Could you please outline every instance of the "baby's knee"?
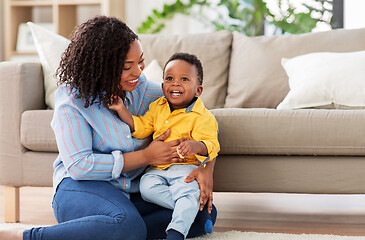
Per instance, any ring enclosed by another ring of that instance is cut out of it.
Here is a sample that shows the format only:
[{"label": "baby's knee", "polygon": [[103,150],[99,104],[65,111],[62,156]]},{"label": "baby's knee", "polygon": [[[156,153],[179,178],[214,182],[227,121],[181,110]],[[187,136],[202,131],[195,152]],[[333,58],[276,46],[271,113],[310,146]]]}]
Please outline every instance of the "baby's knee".
[{"label": "baby's knee", "polygon": [[147,175],[143,175],[140,181],[140,192],[143,198],[148,196],[153,195],[156,193],[156,188],[157,188],[163,184],[160,179],[154,176]]}]

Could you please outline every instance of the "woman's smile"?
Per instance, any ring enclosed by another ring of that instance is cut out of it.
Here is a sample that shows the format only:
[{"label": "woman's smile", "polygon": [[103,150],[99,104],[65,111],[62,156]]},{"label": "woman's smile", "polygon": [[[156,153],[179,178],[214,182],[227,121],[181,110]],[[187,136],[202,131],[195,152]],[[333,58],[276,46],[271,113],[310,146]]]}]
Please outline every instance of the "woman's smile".
[{"label": "woman's smile", "polygon": [[134,86],[135,85],[138,83],[138,78],[135,79],[127,81],[125,81],[129,84]]}]

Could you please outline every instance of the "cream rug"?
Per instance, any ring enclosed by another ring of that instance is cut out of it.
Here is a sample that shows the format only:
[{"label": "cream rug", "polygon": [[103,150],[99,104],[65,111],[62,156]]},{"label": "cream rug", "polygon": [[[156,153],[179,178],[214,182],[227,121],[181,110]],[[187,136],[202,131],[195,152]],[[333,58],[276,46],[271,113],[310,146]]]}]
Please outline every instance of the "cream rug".
[{"label": "cream rug", "polygon": [[[236,231],[230,231],[226,232],[215,232],[212,234],[204,236],[205,237],[194,238],[194,240],[365,240],[365,236],[343,236],[331,235],[309,234],[293,234],[271,233],[244,232]],[[0,223],[0,230],[15,228],[20,227],[27,227],[31,228],[36,226],[30,225],[18,224]]]}]

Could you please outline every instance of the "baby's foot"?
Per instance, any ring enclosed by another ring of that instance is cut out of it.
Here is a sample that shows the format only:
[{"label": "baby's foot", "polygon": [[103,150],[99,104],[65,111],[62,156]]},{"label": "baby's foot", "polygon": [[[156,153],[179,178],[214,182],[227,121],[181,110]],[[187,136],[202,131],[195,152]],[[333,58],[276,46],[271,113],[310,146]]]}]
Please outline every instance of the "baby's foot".
[{"label": "baby's foot", "polygon": [[207,206],[205,206],[202,211],[199,212],[197,216],[199,219],[200,217],[199,222],[201,223],[205,226],[204,227],[205,232],[210,234],[213,233],[213,225],[212,218],[211,214],[208,213]]},{"label": "baby's foot", "polygon": [[177,231],[173,229],[171,229],[167,231],[167,236],[166,240],[184,240],[184,235]]},{"label": "baby's foot", "polygon": [[212,234],[213,232],[213,224],[211,220],[209,219],[208,219],[205,224],[204,229],[206,233]]}]

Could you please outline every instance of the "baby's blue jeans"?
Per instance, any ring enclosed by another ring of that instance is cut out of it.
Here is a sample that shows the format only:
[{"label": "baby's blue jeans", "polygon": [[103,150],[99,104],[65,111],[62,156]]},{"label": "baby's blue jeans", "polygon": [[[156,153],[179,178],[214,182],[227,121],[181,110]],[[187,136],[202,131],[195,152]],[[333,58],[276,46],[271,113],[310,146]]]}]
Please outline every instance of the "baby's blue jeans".
[{"label": "baby's blue jeans", "polygon": [[193,222],[199,210],[200,202],[199,203],[200,193],[199,184],[195,180],[189,183],[184,182],[184,180],[192,171],[199,166],[188,164],[190,165],[173,165],[166,169],[161,170],[152,168],[148,169],[141,179],[140,188],[142,198],[147,201],[161,206],[165,208],[173,210],[172,220],[168,226],[166,232],[171,229],[173,229],[181,233],[186,237]]},{"label": "baby's blue jeans", "polygon": [[[151,239],[161,239],[166,238],[165,230],[172,217],[172,211],[151,203],[145,202],[140,196],[140,194],[131,194],[130,200],[118,189],[107,182],[99,181],[76,181],[66,177],[59,185],[53,200],[53,208],[56,219],[59,224],[53,226],[33,228],[25,231],[23,235],[23,240],[88,240],[108,240],[121,239],[125,240],[134,239],[138,240]],[[190,230],[188,237],[197,237],[205,234],[204,225],[205,217],[198,217],[205,214],[200,212]],[[214,224],[217,212],[214,207],[211,215]]]}]

